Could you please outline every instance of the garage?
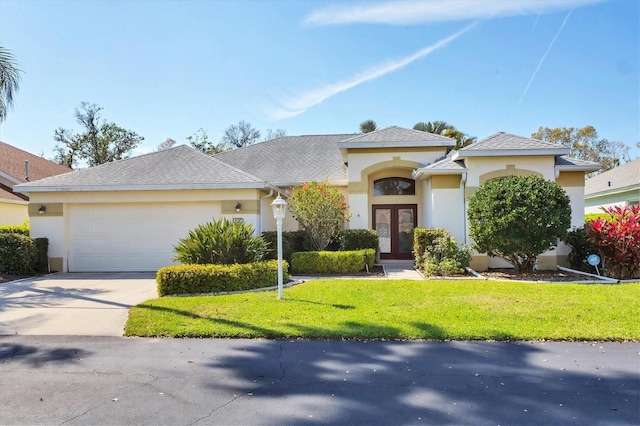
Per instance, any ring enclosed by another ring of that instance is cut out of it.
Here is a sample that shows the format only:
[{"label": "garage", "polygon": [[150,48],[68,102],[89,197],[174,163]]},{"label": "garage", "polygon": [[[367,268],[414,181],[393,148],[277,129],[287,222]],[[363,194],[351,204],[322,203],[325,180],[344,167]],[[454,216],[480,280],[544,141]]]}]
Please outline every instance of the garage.
[{"label": "garage", "polygon": [[72,204],[68,205],[69,221],[69,239],[68,272],[125,271],[153,271],[172,263],[174,245],[188,234],[188,231],[205,222],[221,216],[220,202],[194,202],[190,203],[132,203],[110,204]]}]

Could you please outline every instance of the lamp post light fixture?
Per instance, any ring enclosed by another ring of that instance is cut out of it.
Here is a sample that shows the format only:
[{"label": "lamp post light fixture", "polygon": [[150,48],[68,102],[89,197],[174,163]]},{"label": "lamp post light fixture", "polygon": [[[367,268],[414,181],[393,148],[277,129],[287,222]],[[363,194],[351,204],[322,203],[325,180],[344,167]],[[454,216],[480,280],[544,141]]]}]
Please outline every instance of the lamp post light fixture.
[{"label": "lamp post light fixture", "polygon": [[282,244],[282,223],[286,214],[287,202],[278,194],[277,198],[271,204],[273,210],[274,218],[276,219],[277,229],[277,247],[278,269],[278,299],[283,299],[283,275]]}]

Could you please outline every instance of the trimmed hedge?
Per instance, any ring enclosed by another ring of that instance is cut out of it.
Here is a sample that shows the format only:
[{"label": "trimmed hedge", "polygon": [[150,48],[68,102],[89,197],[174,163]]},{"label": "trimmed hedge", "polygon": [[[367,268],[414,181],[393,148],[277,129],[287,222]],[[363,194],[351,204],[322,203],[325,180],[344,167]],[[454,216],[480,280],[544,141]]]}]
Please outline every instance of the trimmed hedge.
[{"label": "trimmed hedge", "polygon": [[[285,260],[291,264],[291,257],[294,252],[305,251],[305,231],[299,230],[301,231],[286,231],[282,233],[283,260]],[[273,260],[277,259],[277,231],[267,231],[262,233],[263,238],[267,244],[268,251],[265,255],[265,259],[269,259]]]},{"label": "trimmed hedge", "polygon": [[414,230],[414,237],[413,250],[415,266],[422,269],[427,260],[428,250],[430,247],[434,245],[437,239],[451,237],[447,230],[439,228],[428,228],[416,227]]},{"label": "trimmed hedge", "polygon": [[[277,285],[278,261],[267,261],[244,264],[220,265],[213,265],[187,264],[165,267],[158,270],[156,278],[157,289],[159,297],[172,295],[230,292],[263,288]],[[289,281],[288,264],[283,261],[283,282]]]},{"label": "trimmed hedge", "polygon": [[29,236],[30,230],[29,224],[26,222],[21,225],[4,225],[0,226],[0,234],[21,234],[19,235]]},{"label": "trimmed hedge", "polygon": [[365,270],[365,257],[370,269],[374,266],[376,251],[373,249],[365,249],[363,250],[333,252],[329,251],[297,252],[292,254],[292,271],[299,274],[326,274],[353,273]]},{"label": "trimmed hedge", "polygon": [[340,232],[339,237],[341,251],[349,251],[367,249],[372,249],[377,251],[379,247],[379,238],[377,233],[375,230],[365,229],[345,229]]},{"label": "trimmed hedge", "polygon": [[34,267],[37,257],[37,251],[35,241],[27,236],[15,233],[0,233],[0,272],[4,272],[19,275],[26,275],[30,274],[34,271]]},{"label": "trimmed hedge", "polygon": [[36,257],[34,260],[33,268],[36,272],[41,273],[45,273],[49,272],[48,255],[48,238],[35,238],[34,240],[36,251]]}]

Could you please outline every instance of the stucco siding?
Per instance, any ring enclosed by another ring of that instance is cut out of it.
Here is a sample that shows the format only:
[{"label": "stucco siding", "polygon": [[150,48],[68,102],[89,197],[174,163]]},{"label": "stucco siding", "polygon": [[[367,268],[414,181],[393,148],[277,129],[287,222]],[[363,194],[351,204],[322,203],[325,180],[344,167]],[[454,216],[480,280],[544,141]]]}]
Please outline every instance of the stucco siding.
[{"label": "stucco siding", "polygon": [[6,200],[0,200],[0,225],[19,225],[23,223],[28,217],[28,213],[27,202],[12,201]]}]

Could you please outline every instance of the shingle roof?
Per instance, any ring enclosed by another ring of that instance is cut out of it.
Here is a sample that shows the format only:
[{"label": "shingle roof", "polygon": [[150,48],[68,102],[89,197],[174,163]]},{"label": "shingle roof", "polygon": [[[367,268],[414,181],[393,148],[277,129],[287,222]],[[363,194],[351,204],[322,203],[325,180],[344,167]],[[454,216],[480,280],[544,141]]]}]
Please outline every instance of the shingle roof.
[{"label": "shingle roof", "polygon": [[334,183],[344,182],[348,179],[346,167],[337,145],[339,141],[346,139],[352,136],[347,134],[331,135],[285,136],[215,155],[217,159],[240,169],[245,170],[262,179],[277,185],[297,184],[306,181],[318,181],[327,180]]},{"label": "shingle roof", "polygon": [[555,166],[559,169],[586,171],[597,171],[602,167],[599,163],[573,158],[566,156],[555,157]]},{"label": "shingle roof", "polygon": [[61,188],[72,190],[139,189],[184,189],[238,187],[264,187],[264,181],[250,174],[240,170],[217,159],[197,151],[185,145],[105,164],[17,186],[16,189],[26,192],[46,191]]},{"label": "shingle roof", "polygon": [[602,192],[614,191],[618,191],[622,189],[632,189],[635,187],[640,190],[640,159],[634,160],[590,178],[585,181],[585,196]]},{"label": "shingle roof", "polygon": [[27,182],[25,174],[25,160],[29,161],[29,181],[33,181],[48,177],[71,172],[69,168],[55,163],[39,156],[30,153],[0,141],[0,171],[10,176],[20,182]]},{"label": "shingle roof", "polygon": [[4,200],[19,201],[25,201],[25,200],[12,192],[2,187],[0,187],[0,199]]},{"label": "shingle roof", "polygon": [[569,154],[570,149],[555,144],[543,141],[519,136],[503,132],[499,132],[465,147],[461,148],[458,152],[458,157],[479,156],[518,155],[538,155],[542,154],[551,155],[564,155]]},{"label": "shingle roof", "polygon": [[412,174],[416,180],[422,176],[426,177],[432,175],[455,174],[461,174],[467,170],[462,160],[453,160],[452,155],[448,155],[444,158],[436,161],[424,167],[418,169]]},{"label": "shingle roof", "polygon": [[375,147],[398,146],[447,146],[451,147],[455,146],[455,139],[439,135],[417,130],[403,128],[396,126],[393,126],[363,134],[351,137],[342,141],[338,144],[340,148]]}]

